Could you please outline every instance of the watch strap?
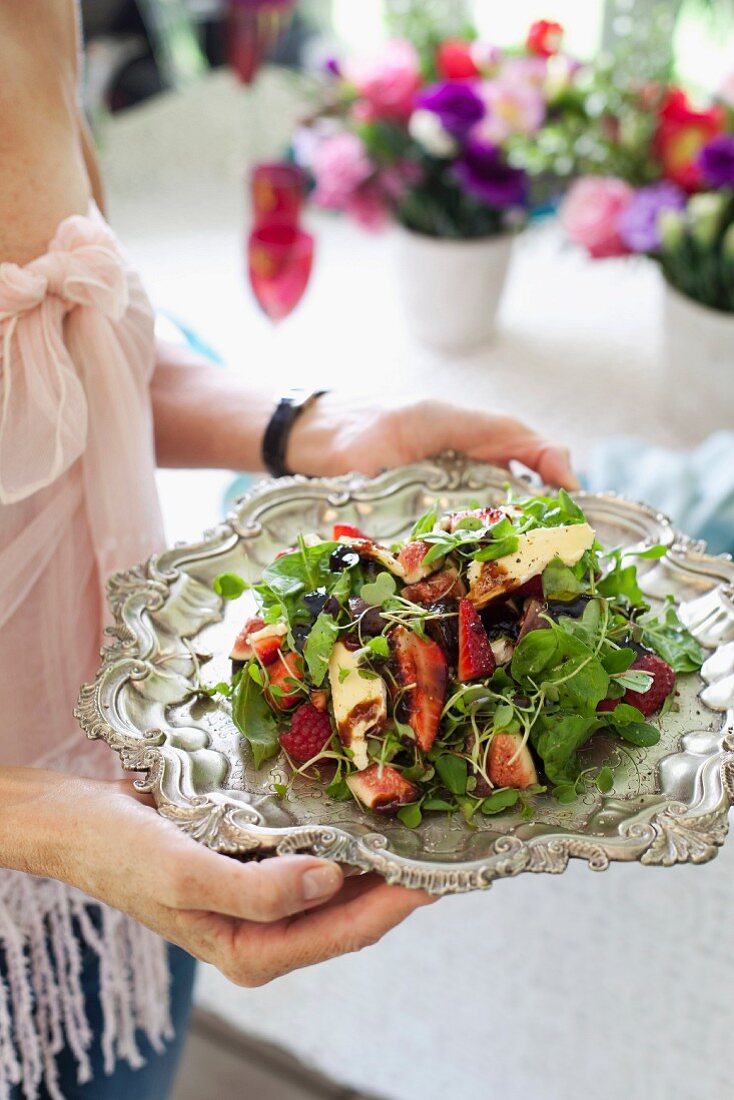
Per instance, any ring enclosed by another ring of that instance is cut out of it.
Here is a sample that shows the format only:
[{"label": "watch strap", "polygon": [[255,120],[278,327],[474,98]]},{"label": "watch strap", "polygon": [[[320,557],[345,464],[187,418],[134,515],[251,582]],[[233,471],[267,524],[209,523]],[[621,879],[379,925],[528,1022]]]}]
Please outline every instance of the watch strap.
[{"label": "watch strap", "polygon": [[327,390],[307,390],[294,388],[282,396],[276,406],[264,432],[261,451],[263,463],[269,474],[275,478],[292,475],[286,464],[286,455],[291,430],[298,416]]}]

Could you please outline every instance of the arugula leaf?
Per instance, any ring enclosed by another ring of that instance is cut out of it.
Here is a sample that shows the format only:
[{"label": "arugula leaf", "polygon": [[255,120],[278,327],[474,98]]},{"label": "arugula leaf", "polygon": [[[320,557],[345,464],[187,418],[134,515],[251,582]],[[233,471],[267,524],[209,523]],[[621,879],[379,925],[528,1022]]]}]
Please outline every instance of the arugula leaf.
[{"label": "arugula leaf", "polygon": [[609,685],[609,678],[598,657],[579,655],[570,658],[554,668],[544,681],[559,688],[559,697],[565,705],[583,712],[594,713],[599,702],[606,697]]},{"label": "arugula leaf", "polygon": [[433,506],[418,519],[413,526],[410,536],[411,540],[415,540],[432,531],[437,523],[438,515],[438,504],[434,502]]},{"label": "arugula leaf", "polygon": [[552,663],[558,652],[558,640],[554,631],[537,630],[528,632],[515,648],[511,663],[512,676],[518,681],[535,676]]},{"label": "arugula leaf", "polygon": [[227,600],[234,600],[239,598],[248,586],[246,582],[236,574],[228,572],[218,575],[215,579],[213,585],[214,591],[223,598]]},{"label": "arugula leaf", "polygon": [[560,488],[558,494],[558,502],[564,516],[566,523],[586,523],[586,518],[582,510],[572,499],[565,489]]},{"label": "arugula leaf", "polygon": [[264,687],[264,683],[263,674],[257,662],[251,661],[247,666],[247,673],[256,684],[262,688]]},{"label": "arugula leaf", "polygon": [[620,737],[632,744],[643,747],[648,747],[658,743],[661,736],[660,731],[650,724],[643,721],[638,723],[625,723],[615,727]]},{"label": "arugula leaf", "polygon": [[452,803],[438,797],[428,797],[423,803],[422,807],[423,811],[452,812],[456,811],[456,806]]},{"label": "arugula leaf", "polygon": [[421,806],[419,802],[414,802],[400,808],[397,813],[397,817],[409,828],[415,828],[419,826],[422,820]]},{"label": "arugula leaf", "polygon": [[475,531],[480,530],[485,526],[482,520],[479,516],[473,516],[469,515],[462,518],[456,523],[454,529],[455,531],[464,530]]},{"label": "arugula leaf", "polygon": [[642,551],[628,552],[628,556],[632,556],[637,557],[643,560],[654,560],[659,559],[667,555],[668,547],[661,544],[656,544]]},{"label": "arugula leaf", "polygon": [[630,648],[624,647],[617,650],[610,650],[602,656],[602,665],[610,676],[614,676],[627,671],[637,656],[636,652]]},{"label": "arugula leaf", "polygon": [[653,681],[653,676],[649,673],[642,670],[630,670],[616,675],[614,679],[617,684],[624,689],[643,694],[649,690]]},{"label": "arugula leaf", "polygon": [[560,803],[564,804],[576,801],[578,794],[575,782],[560,784],[553,789],[553,795]]},{"label": "arugula leaf", "polygon": [[572,714],[559,717],[543,716],[538,723],[540,731],[539,735],[533,733],[536,750],[543,761],[544,771],[553,784],[575,783],[581,768],[578,762],[577,751],[603,723],[595,716]]},{"label": "arugula leaf", "polygon": [[519,540],[518,535],[514,534],[493,541],[476,552],[472,556],[474,560],[482,562],[493,561],[511,554],[517,551],[519,544]]},{"label": "arugula leaf", "polygon": [[422,559],[421,564],[426,567],[436,561],[445,557],[454,547],[458,543],[449,535],[447,541],[439,540],[432,540],[433,544]]},{"label": "arugula leaf", "polygon": [[520,796],[518,790],[511,788],[507,788],[495,791],[484,799],[481,805],[481,813],[488,815],[493,815],[513,806],[518,802]]},{"label": "arugula leaf", "polygon": [[613,771],[607,766],[605,766],[600,769],[595,781],[598,790],[603,793],[608,793],[613,789],[614,781]]},{"label": "arugula leaf", "polygon": [[311,678],[315,686],[320,687],[324,680],[328,670],[328,665],[331,654],[339,633],[339,628],[334,618],[331,614],[322,611],[316,619],[307,637],[303,650],[303,655]]},{"label": "arugula leaf", "polygon": [[287,601],[301,592],[324,586],[330,591],[341,577],[329,569],[330,556],[339,543],[328,541],[309,548],[302,543],[299,548],[282,556],[267,566],[262,575],[262,581],[258,588],[259,593],[263,587],[267,589],[282,601]]},{"label": "arugula leaf", "polygon": [[344,777],[337,773],[326,788],[326,792],[327,796],[336,800],[347,801],[351,799],[352,795],[349,787]]},{"label": "arugula leaf", "polygon": [[240,679],[234,699],[232,711],[233,719],[240,732],[249,743],[256,769],[260,767],[264,761],[276,755],[279,751],[278,730],[275,718],[260,688],[249,675],[243,675]]},{"label": "arugula leaf", "polygon": [[382,635],[378,635],[367,640],[364,647],[374,656],[381,658],[388,658],[390,655],[390,648],[386,637]]},{"label": "arugula leaf", "polygon": [[637,580],[637,573],[635,565],[622,566],[622,551],[617,550],[608,555],[613,561],[612,567],[597,585],[597,589],[600,594],[610,599],[620,599],[627,602],[631,607],[648,607]]},{"label": "arugula leaf", "polygon": [[619,703],[614,710],[605,714],[606,724],[612,726],[619,737],[637,746],[648,747],[659,742],[661,734],[657,728],[644,720],[644,717],[638,708],[624,703]]},{"label": "arugula leaf", "polygon": [[372,606],[380,606],[386,602],[389,598],[395,594],[397,586],[395,579],[388,571],[381,571],[377,575],[374,581],[362,585],[360,592],[360,596],[364,601]]},{"label": "arugula leaf", "polygon": [[546,567],[542,574],[542,585],[544,598],[566,601],[572,600],[584,590],[583,585],[570,568],[563,563],[557,555]]},{"label": "arugula leaf", "polygon": [[435,762],[436,771],[443,784],[455,795],[465,795],[467,786],[468,772],[467,761],[460,757],[447,753],[438,757]]},{"label": "arugula leaf", "polygon": [[697,641],[683,624],[678,615],[673,597],[668,597],[661,612],[657,614],[651,611],[639,618],[638,622],[642,630],[641,643],[653,650],[661,657],[678,673],[698,671],[705,658],[705,652]]}]

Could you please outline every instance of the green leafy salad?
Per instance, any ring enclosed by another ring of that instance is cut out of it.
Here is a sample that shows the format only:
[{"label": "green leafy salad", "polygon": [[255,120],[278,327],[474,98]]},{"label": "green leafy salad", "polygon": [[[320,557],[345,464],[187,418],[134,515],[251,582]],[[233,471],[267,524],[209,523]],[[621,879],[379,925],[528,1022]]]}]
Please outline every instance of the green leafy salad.
[{"label": "green leafy salad", "polygon": [[441,513],[435,507],[419,518],[405,542],[380,542],[351,524],[336,524],[329,538],[307,534],[277,556],[253,586],[228,572],[214,582],[218,594],[231,601],[251,588],[258,609],[244,624],[232,647],[232,679],[206,690],[229,697],[234,720],[258,767],[283,752],[293,772],[322,783],[331,798],[356,800],[363,808],[397,814],[406,826],[415,827],[430,813],[461,813],[467,821],[512,808],[525,819],[533,817],[533,795],[549,790],[560,802],[571,802],[590,784],[609,791],[614,781],[609,767],[585,768],[579,751],[597,734],[645,748],[660,739],[659,719],[674,705],[677,677],[698,670],[705,654],[679,619],[672,596],[653,612],[638,584],[636,560],[662,557],[667,550],[656,545],[634,553],[602,548],[581,509],[563,489],[556,496],[507,497],[503,504]]}]

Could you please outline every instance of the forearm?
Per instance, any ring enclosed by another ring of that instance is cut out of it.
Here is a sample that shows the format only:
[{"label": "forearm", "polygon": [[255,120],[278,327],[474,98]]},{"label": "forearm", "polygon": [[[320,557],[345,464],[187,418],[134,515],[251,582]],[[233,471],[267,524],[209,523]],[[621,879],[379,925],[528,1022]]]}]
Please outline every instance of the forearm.
[{"label": "forearm", "polygon": [[206,362],[192,352],[173,345],[159,343],[158,358],[151,389],[155,430],[156,453],[159,465],[171,467],[205,467],[262,470],[261,445],[264,431],[277,399],[273,391],[249,388],[236,373]]},{"label": "forearm", "polygon": [[76,829],[76,813],[86,787],[92,787],[95,783],[64,774],[32,768],[0,768],[0,867],[61,879],[68,881],[70,848]]}]

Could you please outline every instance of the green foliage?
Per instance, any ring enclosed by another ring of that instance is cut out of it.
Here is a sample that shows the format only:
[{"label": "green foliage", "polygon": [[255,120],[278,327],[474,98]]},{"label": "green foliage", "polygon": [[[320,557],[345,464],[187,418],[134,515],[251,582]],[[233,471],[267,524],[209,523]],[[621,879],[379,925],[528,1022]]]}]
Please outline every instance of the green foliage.
[{"label": "green foliage", "polygon": [[260,767],[264,761],[276,755],[279,751],[278,730],[275,718],[260,687],[250,675],[244,675],[240,678],[233,702],[232,713],[235,724],[250,745],[256,769]]},{"label": "green foliage", "polygon": [[382,606],[389,598],[395,594],[397,586],[394,576],[386,571],[381,571],[377,576],[374,581],[365,583],[360,590],[360,597],[367,603],[373,606]]},{"label": "green foliage", "polygon": [[315,686],[320,687],[325,679],[331,654],[339,633],[339,628],[333,616],[323,611],[316,619],[309,633],[303,650],[303,654],[309,674]]},{"label": "green foliage", "polygon": [[672,597],[668,597],[661,612],[657,614],[649,612],[637,620],[642,631],[641,636],[642,643],[652,649],[668,663],[676,672],[681,673],[697,671],[701,666],[705,657],[703,649],[680,620]]},{"label": "green foliage", "polygon": [[213,586],[216,593],[226,600],[234,600],[239,598],[248,586],[246,582],[236,574],[230,573],[224,573],[219,575],[215,578]]}]

